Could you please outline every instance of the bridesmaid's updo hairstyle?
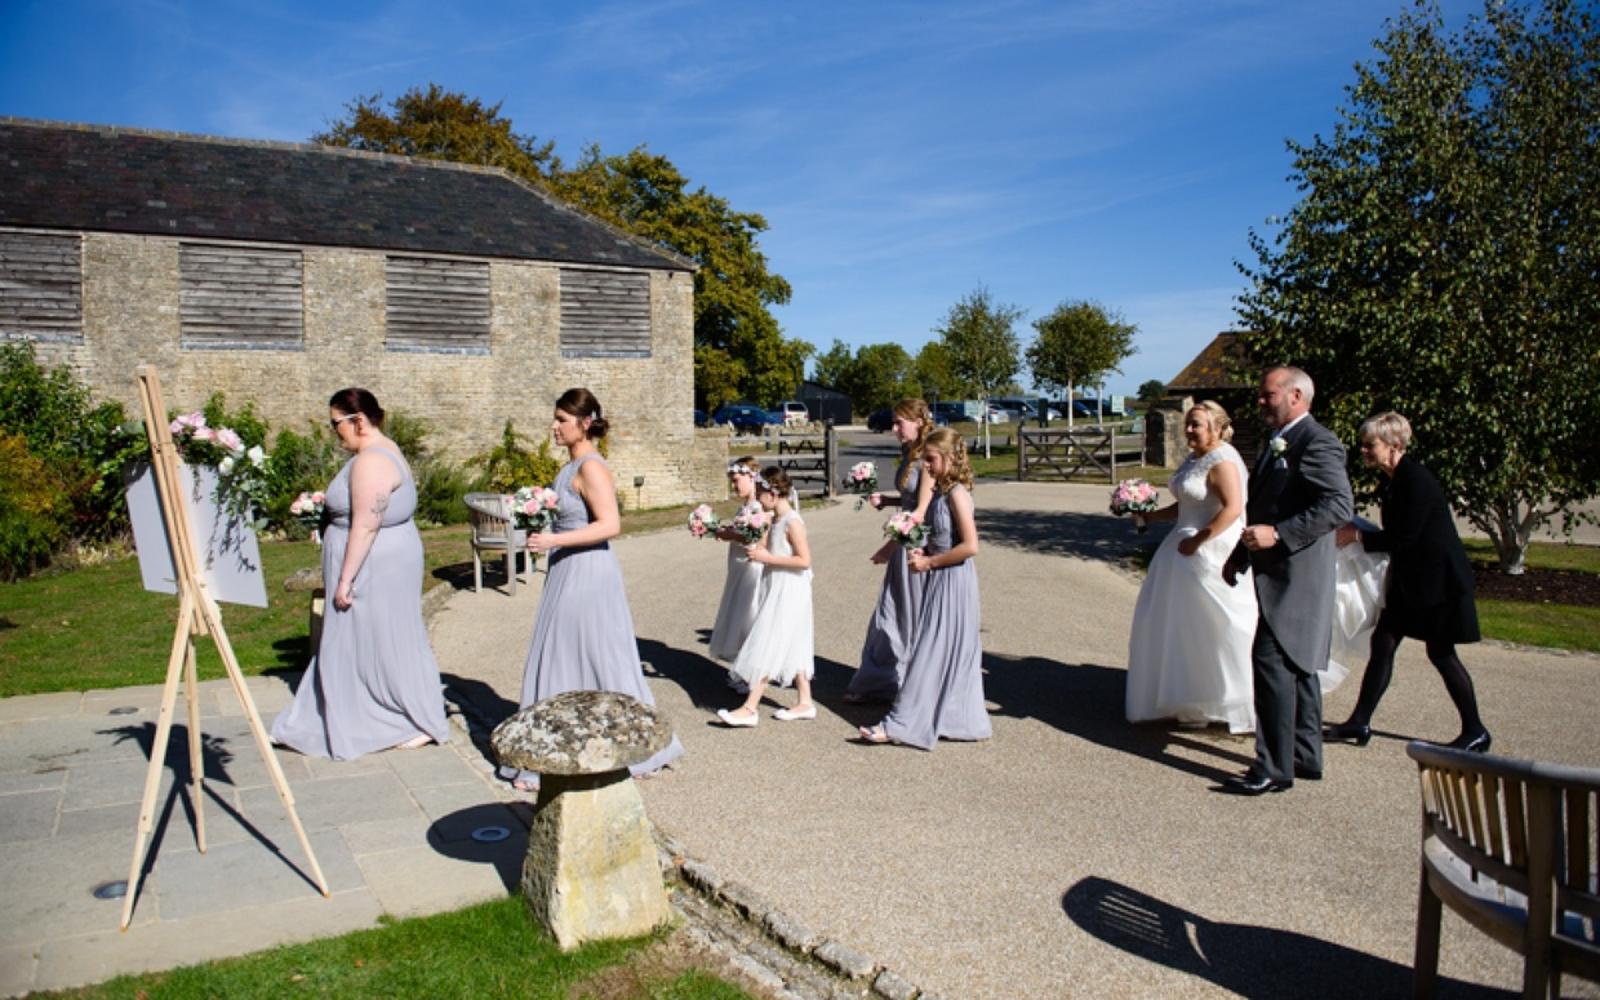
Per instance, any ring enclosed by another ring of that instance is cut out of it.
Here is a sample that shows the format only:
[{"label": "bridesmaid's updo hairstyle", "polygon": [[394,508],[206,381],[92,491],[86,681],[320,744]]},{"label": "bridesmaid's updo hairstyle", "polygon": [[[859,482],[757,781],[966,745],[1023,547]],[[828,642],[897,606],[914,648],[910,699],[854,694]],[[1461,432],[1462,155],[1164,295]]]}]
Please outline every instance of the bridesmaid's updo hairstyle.
[{"label": "bridesmaid's updo hairstyle", "polygon": [[958,483],[971,490],[974,480],[968,457],[964,439],[960,433],[947,427],[937,427],[928,435],[924,445],[924,452],[937,451],[948,459],[948,468],[945,475],[936,480],[935,487],[938,492],[945,493]]},{"label": "bridesmaid's updo hairstyle", "polygon": [[609,427],[608,421],[603,418],[601,405],[598,399],[588,390],[582,387],[574,387],[563,393],[556,403],[556,408],[564,412],[580,418],[589,418],[591,422],[586,432],[586,437],[591,440],[599,440],[605,436]]},{"label": "bridesmaid's updo hairstyle", "polygon": [[364,388],[350,387],[335,392],[329,400],[329,407],[347,415],[359,414],[366,418],[367,423],[376,428],[382,429],[385,413],[372,393]]},{"label": "bridesmaid's updo hairstyle", "polygon": [[[931,412],[926,402],[919,398],[908,398],[902,400],[893,407],[893,414],[897,418],[914,420],[918,426],[918,437],[906,447],[906,456],[913,461],[919,461],[928,436],[935,427]],[[908,483],[911,469],[909,463],[896,487],[904,491]]]},{"label": "bridesmaid's updo hairstyle", "polygon": [[781,497],[788,497],[792,487],[790,478],[784,469],[779,466],[773,465],[762,468],[757,485],[758,492],[769,492]]},{"label": "bridesmaid's updo hairstyle", "polygon": [[1212,429],[1218,440],[1224,443],[1230,443],[1234,434],[1230,417],[1220,404],[1211,400],[1204,400],[1191,407],[1189,412],[1201,411],[1207,414]]}]

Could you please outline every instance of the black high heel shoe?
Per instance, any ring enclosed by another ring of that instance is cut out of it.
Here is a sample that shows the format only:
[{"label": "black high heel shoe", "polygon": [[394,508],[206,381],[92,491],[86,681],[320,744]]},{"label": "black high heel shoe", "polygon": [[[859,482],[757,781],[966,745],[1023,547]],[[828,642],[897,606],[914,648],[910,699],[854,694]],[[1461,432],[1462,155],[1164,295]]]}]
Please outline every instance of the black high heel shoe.
[{"label": "black high heel shoe", "polygon": [[1360,724],[1348,721],[1343,723],[1325,726],[1323,732],[1323,739],[1328,740],[1354,743],[1357,747],[1364,747],[1371,741],[1372,733],[1370,724]]},{"label": "black high heel shoe", "polygon": [[1470,736],[1463,734],[1446,744],[1450,748],[1477,753],[1487,753],[1490,748],[1492,739],[1487,730],[1481,730],[1477,733]]}]

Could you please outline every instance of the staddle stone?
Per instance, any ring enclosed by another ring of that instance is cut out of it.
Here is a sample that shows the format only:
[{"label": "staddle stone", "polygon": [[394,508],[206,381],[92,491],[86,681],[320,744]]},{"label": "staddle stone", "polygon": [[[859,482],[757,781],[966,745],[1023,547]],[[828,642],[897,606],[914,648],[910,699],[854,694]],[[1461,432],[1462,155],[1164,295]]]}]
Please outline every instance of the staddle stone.
[{"label": "staddle stone", "polygon": [[491,739],[500,763],[540,774],[540,790],[531,824],[520,888],[536,919],[565,951],[589,941],[641,935],[671,918],[657,855],[643,803],[627,769],[650,758],[671,741],[671,730],[652,708],[628,696],[608,692],[574,691],[551,697],[511,717],[497,727]]}]

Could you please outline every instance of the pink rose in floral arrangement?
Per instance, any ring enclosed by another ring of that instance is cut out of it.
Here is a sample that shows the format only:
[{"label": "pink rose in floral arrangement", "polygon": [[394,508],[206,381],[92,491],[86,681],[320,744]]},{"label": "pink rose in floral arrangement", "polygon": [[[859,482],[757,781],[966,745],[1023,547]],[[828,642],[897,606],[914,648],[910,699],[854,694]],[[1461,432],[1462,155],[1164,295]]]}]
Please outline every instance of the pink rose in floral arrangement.
[{"label": "pink rose in floral arrangement", "polygon": [[746,545],[754,544],[760,540],[772,523],[772,515],[763,509],[747,507],[739,512],[731,522],[731,526]]},{"label": "pink rose in floral arrangement", "polygon": [[216,430],[213,439],[215,443],[231,452],[238,452],[243,451],[245,447],[243,441],[238,434],[231,428],[224,427]]},{"label": "pink rose in floral arrangement", "polygon": [[720,520],[709,504],[702,503],[692,510],[688,519],[688,530],[694,538],[702,538],[715,533],[720,528]]},{"label": "pink rose in floral arrangement", "polygon": [[903,546],[910,548],[919,548],[926,542],[927,530],[921,517],[911,511],[903,511],[893,515],[884,523],[884,536]]},{"label": "pink rose in floral arrangement", "polygon": [[534,533],[544,532],[554,523],[560,497],[554,490],[547,487],[522,487],[511,498],[511,512],[518,528]]}]

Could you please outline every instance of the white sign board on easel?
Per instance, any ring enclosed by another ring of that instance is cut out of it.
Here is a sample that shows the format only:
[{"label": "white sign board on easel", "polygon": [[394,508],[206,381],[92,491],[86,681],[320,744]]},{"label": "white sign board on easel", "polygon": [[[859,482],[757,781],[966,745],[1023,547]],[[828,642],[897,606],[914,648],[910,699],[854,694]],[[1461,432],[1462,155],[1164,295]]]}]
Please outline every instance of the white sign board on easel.
[{"label": "white sign board on easel", "polygon": [[[230,515],[217,504],[217,470],[207,467],[198,468],[178,463],[179,482],[186,495],[192,538],[197,541],[200,575],[214,600],[263,608],[269,605],[257,539],[251,521],[239,515]],[[173,594],[177,593],[177,573],[168,539],[152,467],[142,463],[127,488],[127,502],[145,590]]]}]

